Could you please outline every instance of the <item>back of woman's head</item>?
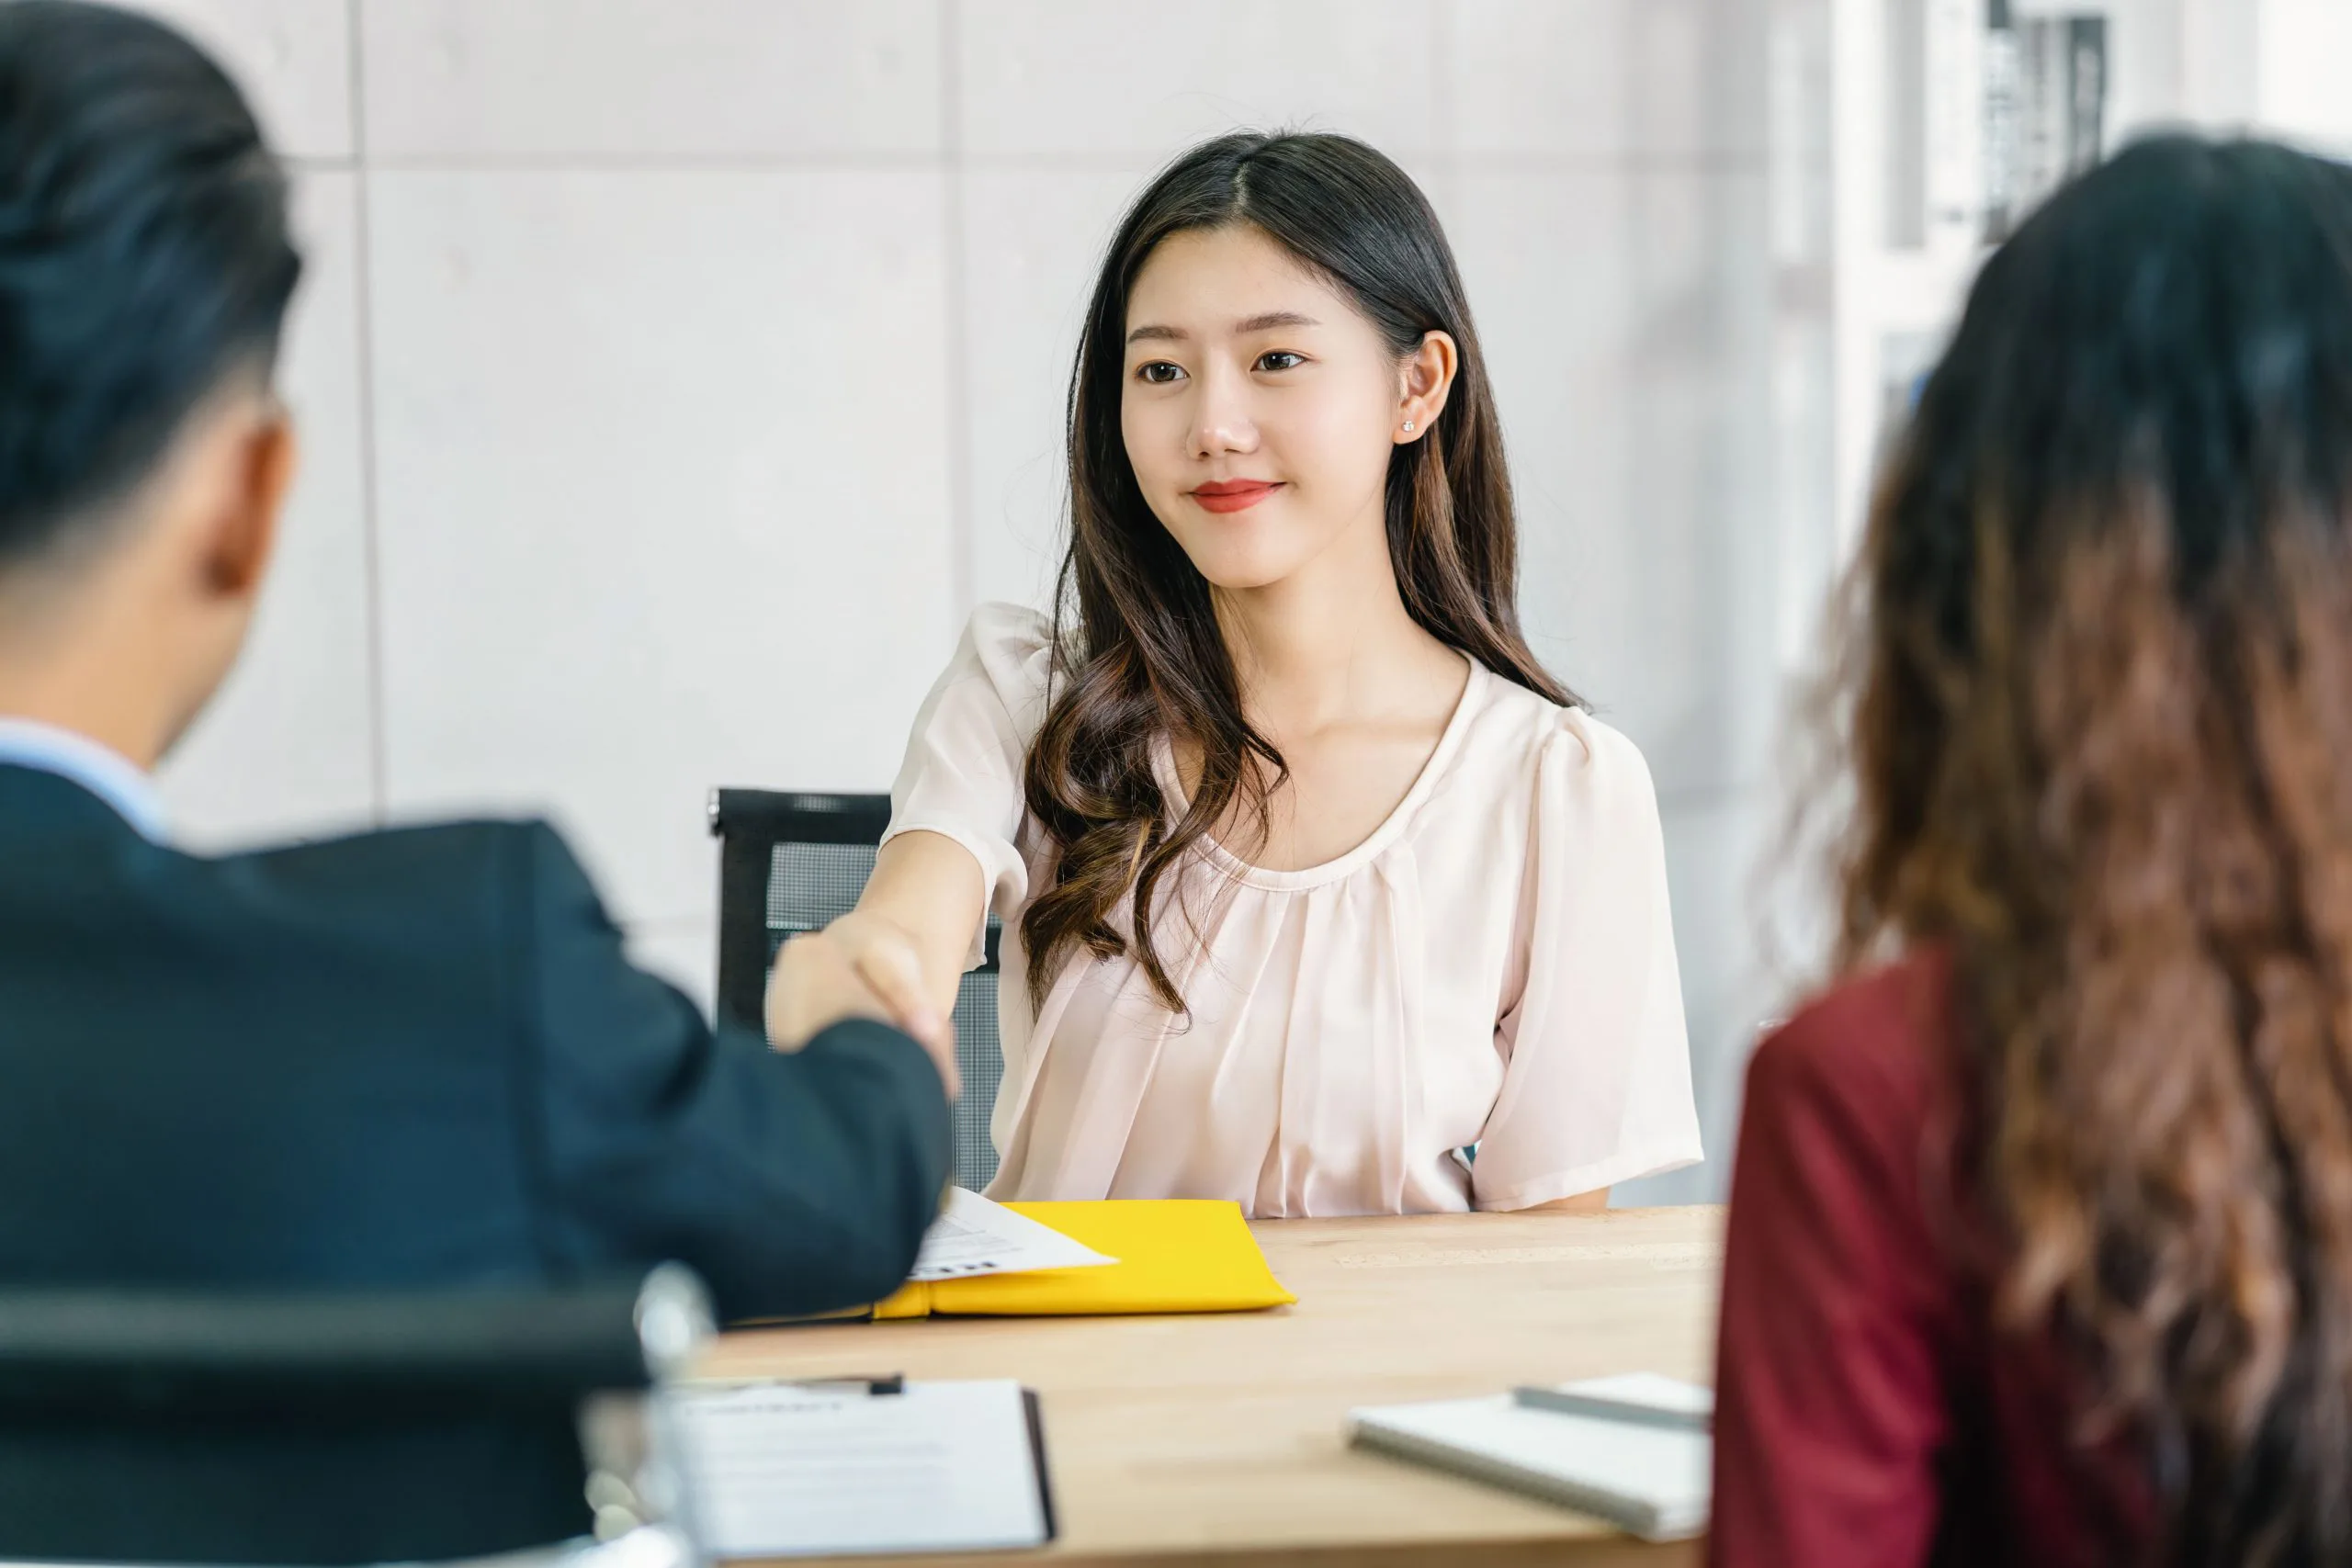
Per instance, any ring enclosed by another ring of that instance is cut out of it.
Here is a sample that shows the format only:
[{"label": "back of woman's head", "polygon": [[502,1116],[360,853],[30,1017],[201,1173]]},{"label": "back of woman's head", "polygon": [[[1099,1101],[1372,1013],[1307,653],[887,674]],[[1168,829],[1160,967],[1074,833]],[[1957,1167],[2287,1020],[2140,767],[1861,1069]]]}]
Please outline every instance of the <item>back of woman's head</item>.
[{"label": "back of woman's head", "polygon": [[[1262,823],[1266,792],[1283,772],[1278,750],[1250,724],[1216,612],[1213,584],[1151,507],[1132,462],[1123,424],[1132,299],[1144,271],[1172,237],[1242,230],[1261,235],[1369,324],[1388,357],[1401,364],[1433,333],[1447,336],[1459,355],[1451,394],[1431,427],[1389,449],[1383,495],[1387,551],[1406,612],[1425,630],[1504,677],[1565,704],[1575,699],[1544,672],[1523,641],[1516,612],[1516,531],[1501,434],[1477,337],[1453,258],[1434,212],[1405,171],[1367,144],[1332,133],[1235,133],[1197,145],[1166,167],[1136,200],[1111,242],[1081,331],[1067,412],[1071,535],[1057,595],[1057,686],[1027,764],[1027,805],[1053,843],[1058,871],[1023,918],[1033,998],[1069,953],[1134,954],[1164,1005],[1182,1005],[1146,917],[1122,921],[1121,904],[1150,911],[1164,879],[1229,812]],[[1169,824],[1153,749],[1168,738],[1187,745],[1200,771],[1181,821]]]},{"label": "back of woman's head", "polygon": [[1954,958],[1984,1192],[2002,1233],[2004,1323],[2077,1349],[2104,1408],[2149,1446],[2179,1562],[2341,1561],[2352,1545],[2352,174],[2276,145],[2178,138],[2141,142],[2059,193],[1986,266],[1890,465],[1857,572],[1844,690],[1859,797],[1841,869],[1846,962],[1906,943],[1941,943]]}]

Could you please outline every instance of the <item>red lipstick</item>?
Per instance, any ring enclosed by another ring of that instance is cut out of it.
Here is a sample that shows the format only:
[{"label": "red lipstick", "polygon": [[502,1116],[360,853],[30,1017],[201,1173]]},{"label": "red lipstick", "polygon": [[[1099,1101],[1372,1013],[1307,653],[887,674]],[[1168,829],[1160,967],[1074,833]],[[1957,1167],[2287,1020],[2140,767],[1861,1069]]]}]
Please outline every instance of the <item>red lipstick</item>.
[{"label": "red lipstick", "polygon": [[1204,510],[1217,513],[1238,513],[1253,506],[1282,487],[1278,482],[1250,479],[1236,479],[1204,484],[1188,492]]}]

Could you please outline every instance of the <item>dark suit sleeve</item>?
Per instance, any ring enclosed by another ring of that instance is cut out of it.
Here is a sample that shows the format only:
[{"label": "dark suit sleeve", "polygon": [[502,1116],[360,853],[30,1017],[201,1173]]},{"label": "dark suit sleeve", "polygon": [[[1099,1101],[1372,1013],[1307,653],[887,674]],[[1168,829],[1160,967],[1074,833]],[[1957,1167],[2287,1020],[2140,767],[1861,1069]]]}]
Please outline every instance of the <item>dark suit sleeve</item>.
[{"label": "dark suit sleeve", "polygon": [[545,1245],[556,1268],[585,1270],[676,1259],[694,1267],[710,1285],[722,1317],[795,1315],[864,1304],[890,1293],[905,1278],[948,1178],[951,1130],[941,1080],[924,1051],[895,1029],[861,1021],[835,1026],[796,1055],[778,1054],[746,1031],[711,1028],[682,993],[629,965],[616,931],[576,862],[552,829],[537,824],[520,833],[515,886],[528,935],[520,981],[526,1071],[534,1081]]}]

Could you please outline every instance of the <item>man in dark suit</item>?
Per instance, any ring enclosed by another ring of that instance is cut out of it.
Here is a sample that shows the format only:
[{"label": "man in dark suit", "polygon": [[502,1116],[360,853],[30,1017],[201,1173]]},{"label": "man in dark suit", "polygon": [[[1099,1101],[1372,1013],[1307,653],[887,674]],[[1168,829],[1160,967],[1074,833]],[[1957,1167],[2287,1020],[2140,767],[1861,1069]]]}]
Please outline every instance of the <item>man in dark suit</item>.
[{"label": "man in dark suit", "polygon": [[[270,388],[275,346],[301,266],[287,234],[285,182],[234,86],[184,38],[145,19],[95,6],[29,0],[0,6],[0,1282],[357,1287],[554,1281],[682,1259],[706,1277],[724,1316],[809,1314],[879,1299],[905,1276],[949,1171],[950,1047],[861,1019],[835,1023],[790,1054],[708,1024],[682,995],[627,964],[620,937],[558,834],[538,822],[462,823],[215,859],[174,849],[147,774],[205,706],[237,659],[268,564],[296,438]],[[848,1012],[885,1013],[853,976],[807,976]]]}]

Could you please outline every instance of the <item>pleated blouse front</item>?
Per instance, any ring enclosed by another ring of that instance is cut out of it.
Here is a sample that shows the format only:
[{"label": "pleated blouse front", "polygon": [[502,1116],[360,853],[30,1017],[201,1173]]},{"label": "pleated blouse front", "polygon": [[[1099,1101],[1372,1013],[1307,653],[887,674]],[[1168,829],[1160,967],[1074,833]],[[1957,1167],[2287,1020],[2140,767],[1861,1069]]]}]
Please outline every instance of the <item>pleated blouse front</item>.
[{"label": "pleated blouse front", "polygon": [[[1522,1208],[1695,1162],[1700,1152],[1656,797],[1640,753],[1614,729],[1474,666],[1457,710],[1407,798],[1366,840],[1339,859],[1302,871],[1264,871],[1209,843],[1157,909],[1154,938],[1187,1003],[1189,1017],[1163,1010],[1131,959],[1066,958],[1033,1013],[1018,921],[1032,890],[1052,874],[1052,848],[1023,808],[1022,763],[1046,708],[1049,626],[1035,611],[983,606],[919,716],[896,789],[890,835],[921,829],[950,837],[976,856],[1003,929],[1000,1023],[1005,1066],[991,1127],[1002,1164],[990,1195],[1006,1199],[1226,1197],[1260,1218]],[[1182,788],[1163,739],[1159,779],[1174,813],[1182,811]]]}]

